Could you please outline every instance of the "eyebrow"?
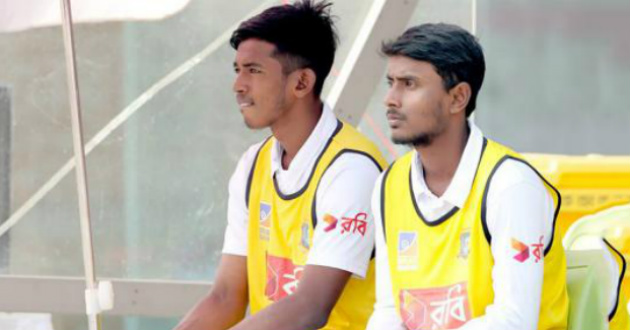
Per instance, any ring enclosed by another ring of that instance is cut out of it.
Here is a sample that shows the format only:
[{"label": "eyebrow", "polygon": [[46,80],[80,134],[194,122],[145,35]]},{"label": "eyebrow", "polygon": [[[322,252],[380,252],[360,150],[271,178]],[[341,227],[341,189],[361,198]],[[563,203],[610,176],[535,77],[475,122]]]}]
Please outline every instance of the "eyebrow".
[{"label": "eyebrow", "polygon": [[[254,67],[258,68],[262,68],[262,65],[258,63],[254,62],[250,62],[243,64],[242,67],[247,68]],[[233,64],[234,69],[238,67],[238,65],[235,61]]]},{"label": "eyebrow", "polygon": [[419,79],[418,77],[411,75],[392,76],[388,74],[386,77],[389,81],[397,80],[414,81],[418,81]]}]

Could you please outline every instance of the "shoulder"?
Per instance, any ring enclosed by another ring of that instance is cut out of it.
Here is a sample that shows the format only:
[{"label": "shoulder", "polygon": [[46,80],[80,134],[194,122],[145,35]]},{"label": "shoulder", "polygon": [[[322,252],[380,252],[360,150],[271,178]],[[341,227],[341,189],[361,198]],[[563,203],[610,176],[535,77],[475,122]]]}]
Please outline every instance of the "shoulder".
[{"label": "shoulder", "polygon": [[542,177],[535,169],[535,168],[524,160],[511,157],[498,164],[491,178],[490,187],[493,193],[499,193],[520,186],[526,186],[545,191],[544,183]]}]

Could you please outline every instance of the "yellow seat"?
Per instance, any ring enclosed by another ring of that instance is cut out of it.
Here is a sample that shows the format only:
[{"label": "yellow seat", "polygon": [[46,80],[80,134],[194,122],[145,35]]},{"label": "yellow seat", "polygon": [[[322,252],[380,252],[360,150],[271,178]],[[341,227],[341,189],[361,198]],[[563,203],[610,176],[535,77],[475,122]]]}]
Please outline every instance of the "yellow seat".
[{"label": "yellow seat", "polygon": [[544,154],[524,154],[525,158],[553,185],[559,190],[562,196],[562,207],[557,219],[557,231],[562,238],[570,226],[577,220],[586,215],[617,205],[630,203],[630,156],[613,156],[593,155],[579,156]]}]

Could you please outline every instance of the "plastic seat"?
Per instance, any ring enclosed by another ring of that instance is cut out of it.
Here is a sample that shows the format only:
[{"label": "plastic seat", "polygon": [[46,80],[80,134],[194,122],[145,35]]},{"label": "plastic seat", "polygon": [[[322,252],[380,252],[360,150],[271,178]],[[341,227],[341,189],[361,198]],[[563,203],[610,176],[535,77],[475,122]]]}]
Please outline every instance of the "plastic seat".
[{"label": "plastic seat", "polygon": [[[571,304],[569,325],[569,329],[608,329],[608,313],[616,297],[619,271],[610,260],[611,256],[601,239],[605,238],[628,254],[628,244],[630,240],[630,204],[610,208],[592,215],[585,216],[574,223],[567,232],[563,240],[563,245],[567,251],[568,275],[568,287]],[[625,306],[629,302],[621,300],[616,313],[629,313]],[[622,298],[628,294],[621,294]]]},{"label": "plastic seat", "polygon": [[608,313],[606,289],[612,284],[608,275],[608,265],[605,259],[604,250],[577,250],[575,251],[566,251],[567,259],[567,286],[570,302],[568,329],[573,330],[598,330],[608,329],[607,317]]}]

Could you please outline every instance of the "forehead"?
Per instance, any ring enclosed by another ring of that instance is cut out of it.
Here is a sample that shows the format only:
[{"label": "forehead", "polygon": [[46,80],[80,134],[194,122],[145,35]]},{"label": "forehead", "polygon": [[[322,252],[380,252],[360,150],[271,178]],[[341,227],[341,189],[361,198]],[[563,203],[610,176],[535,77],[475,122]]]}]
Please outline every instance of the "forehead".
[{"label": "forehead", "polygon": [[238,64],[255,61],[261,63],[266,60],[274,59],[272,56],[276,48],[273,44],[262,40],[251,38],[253,39],[248,39],[240,43],[236,52],[236,56],[235,61]]},{"label": "forehead", "polygon": [[426,61],[419,61],[406,56],[393,56],[388,58],[387,65],[387,75],[393,78],[401,76],[412,76],[420,78],[441,78],[432,64]]}]

